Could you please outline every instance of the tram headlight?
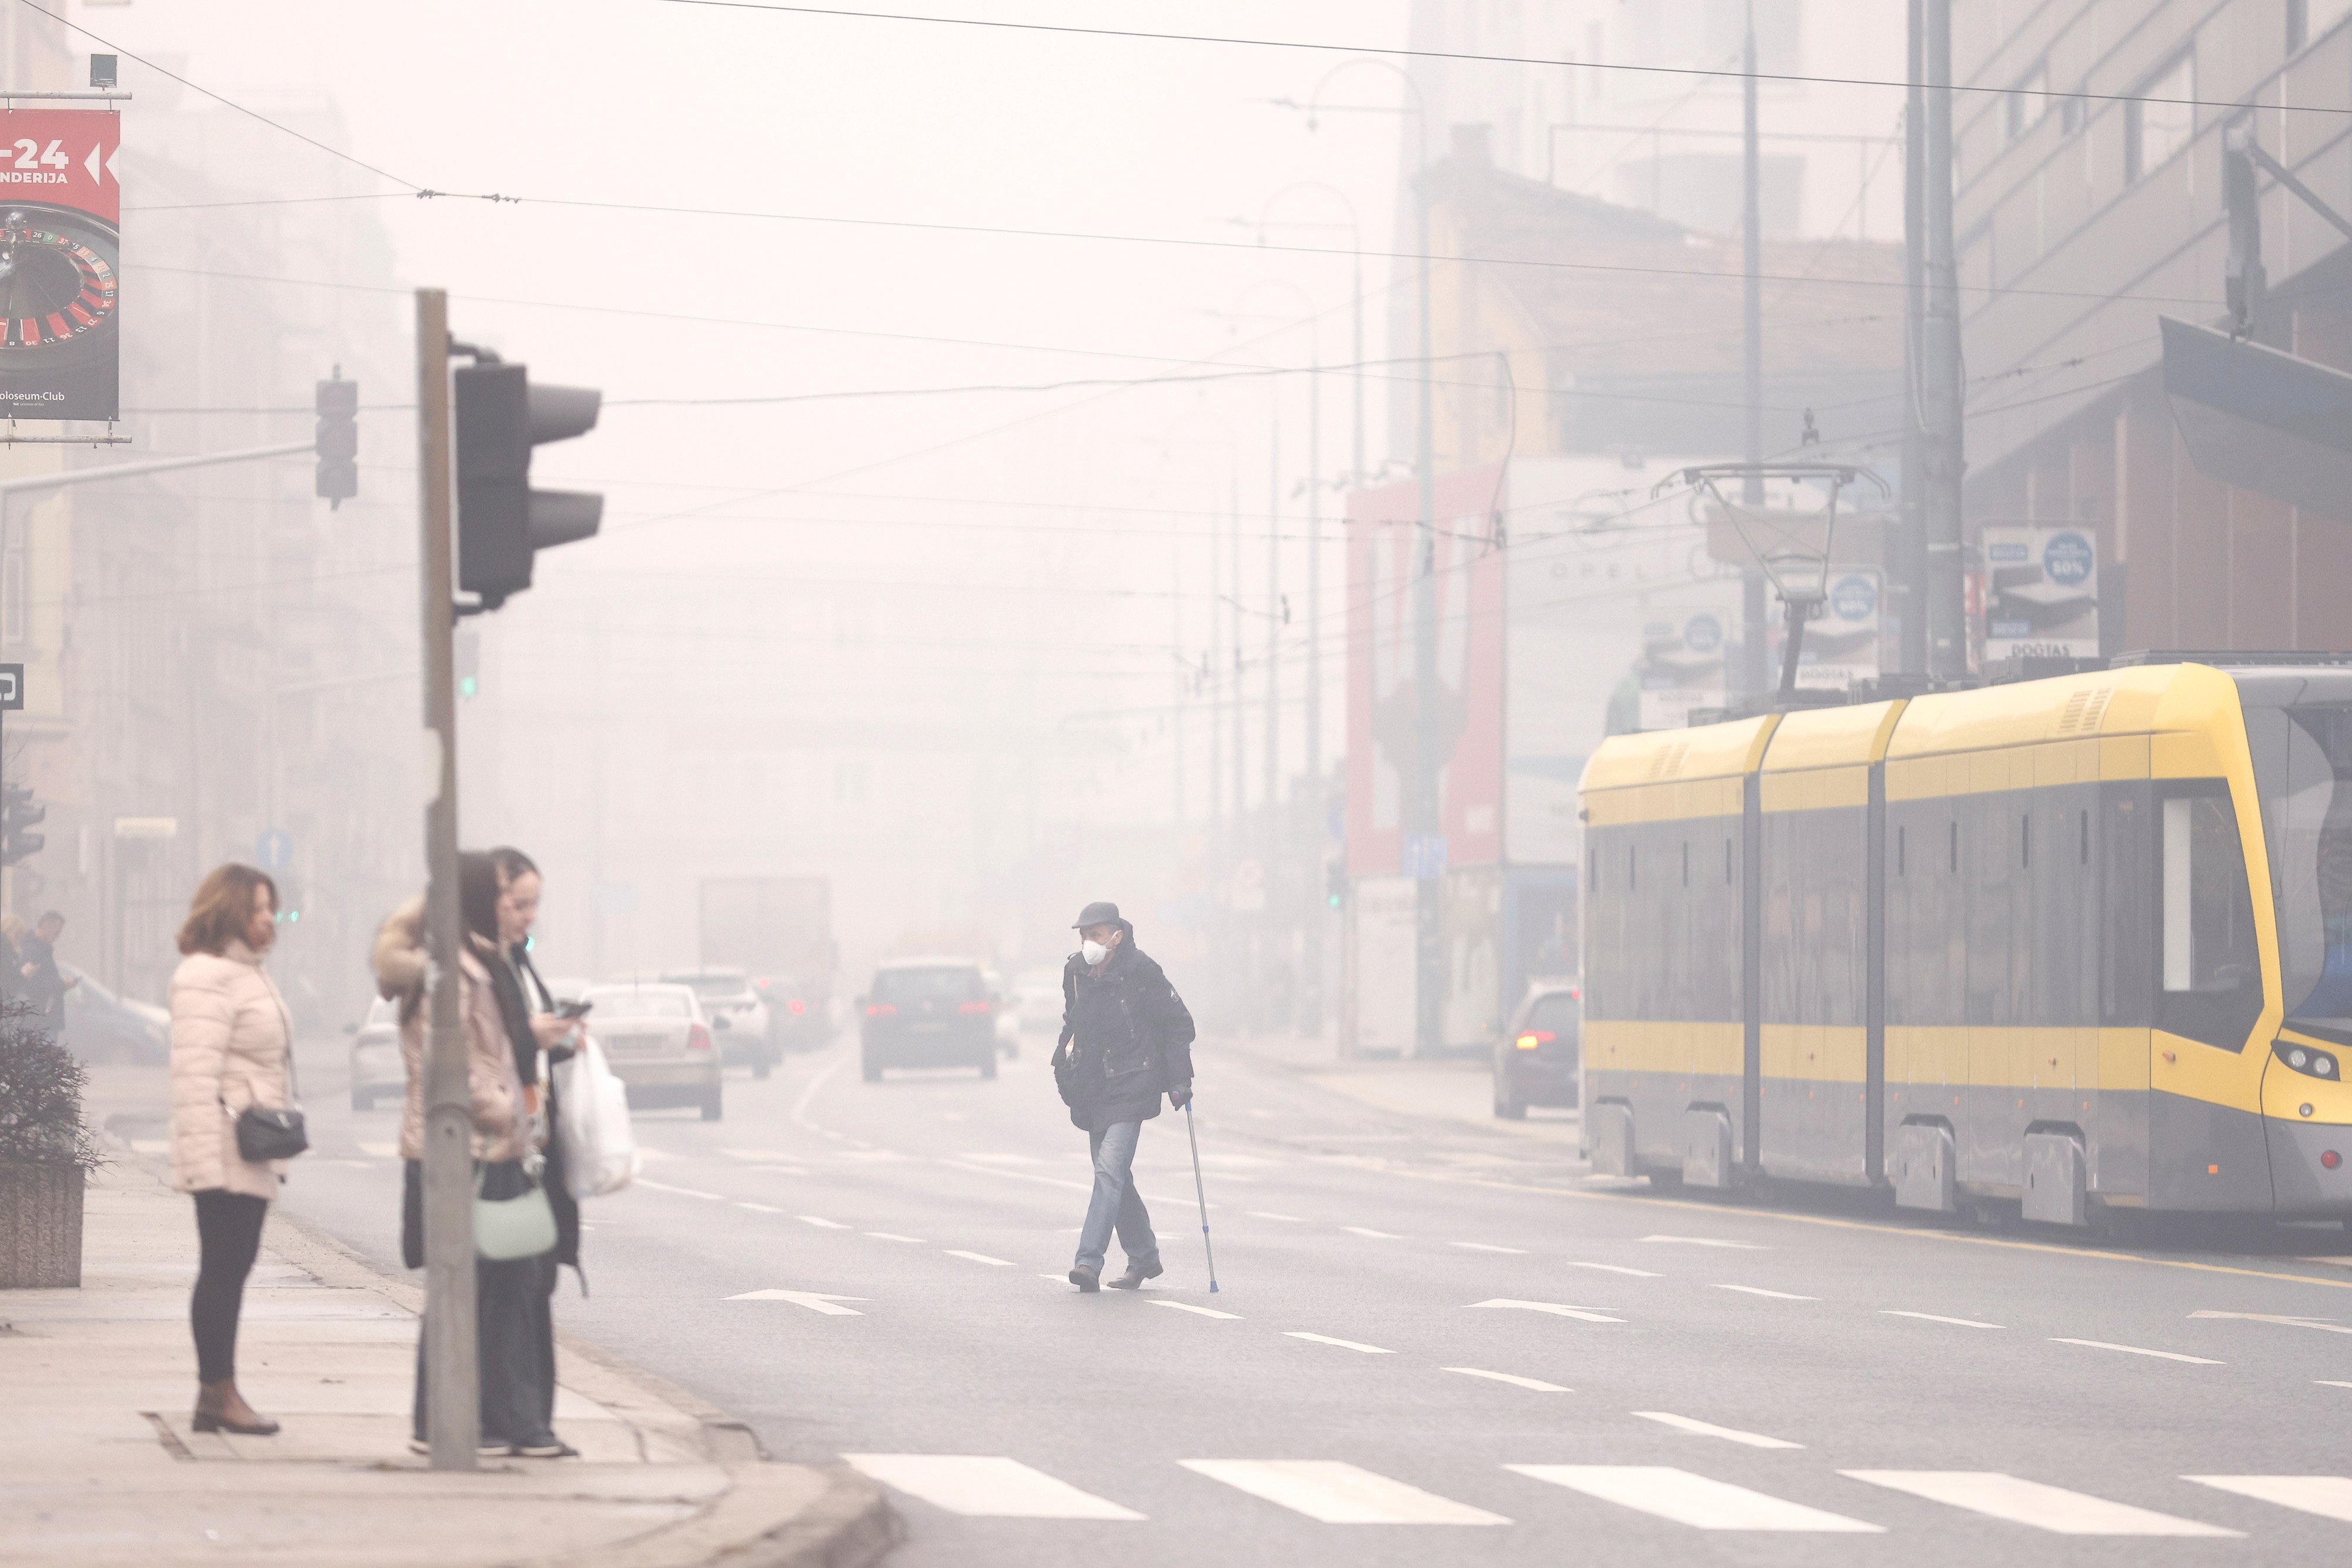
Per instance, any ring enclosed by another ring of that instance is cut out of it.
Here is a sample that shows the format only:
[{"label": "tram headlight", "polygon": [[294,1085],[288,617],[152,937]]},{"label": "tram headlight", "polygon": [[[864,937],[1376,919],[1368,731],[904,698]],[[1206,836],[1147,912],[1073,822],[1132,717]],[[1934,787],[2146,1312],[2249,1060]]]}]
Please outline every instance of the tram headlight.
[{"label": "tram headlight", "polygon": [[2274,1053],[2284,1065],[2299,1073],[2329,1082],[2340,1082],[2342,1070],[2337,1059],[2328,1051],[2296,1042],[2281,1040],[2274,1044]]}]

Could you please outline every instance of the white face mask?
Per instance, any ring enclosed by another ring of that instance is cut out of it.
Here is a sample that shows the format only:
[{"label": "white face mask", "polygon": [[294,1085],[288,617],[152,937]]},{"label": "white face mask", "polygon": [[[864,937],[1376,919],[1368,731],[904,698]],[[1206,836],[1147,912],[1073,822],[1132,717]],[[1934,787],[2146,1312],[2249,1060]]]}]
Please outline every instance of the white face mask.
[{"label": "white face mask", "polygon": [[1088,967],[1098,966],[1103,963],[1108,955],[1109,948],[1099,943],[1090,939],[1083,942],[1080,955]]}]

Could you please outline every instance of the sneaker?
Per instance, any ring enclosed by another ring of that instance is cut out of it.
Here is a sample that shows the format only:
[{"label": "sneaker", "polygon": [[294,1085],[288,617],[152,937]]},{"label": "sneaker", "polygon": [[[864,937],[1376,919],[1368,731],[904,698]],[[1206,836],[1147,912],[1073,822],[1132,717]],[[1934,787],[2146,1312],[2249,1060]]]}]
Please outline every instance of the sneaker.
[{"label": "sneaker", "polygon": [[1139,1290],[1146,1281],[1160,1277],[1164,1268],[1156,1257],[1147,1264],[1130,1260],[1126,1273],[1119,1277],[1104,1282],[1110,1288],[1129,1291]]},{"label": "sneaker", "polygon": [[1070,1282],[1076,1286],[1080,1293],[1094,1293],[1099,1291],[1101,1283],[1098,1270],[1080,1264],[1072,1268],[1067,1276]]},{"label": "sneaker", "polygon": [[517,1444],[512,1450],[514,1457],[541,1459],[556,1459],[579,1457],[579,1450],[551,1435],[546,1442],[535,1444]]}]

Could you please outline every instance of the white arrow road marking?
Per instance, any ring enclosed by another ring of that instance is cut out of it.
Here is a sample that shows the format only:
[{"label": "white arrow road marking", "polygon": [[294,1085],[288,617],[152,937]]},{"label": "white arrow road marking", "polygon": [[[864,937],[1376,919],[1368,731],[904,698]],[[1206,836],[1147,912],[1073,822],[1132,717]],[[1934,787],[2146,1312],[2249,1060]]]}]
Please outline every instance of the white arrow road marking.
[{"label": "white arrow road marking", "polygon": [[784,1301],[826,1315],[865,1315],[854,1309],[835,1303],[845,1301],[866,1301],[870,1299],[817,1292],[780,1290],[763,1290],[738,1294],[725,1299],[731,1301]]},{"label": "white arrow road marking", "polygon": [[1628,1321],[1601,1312],[1570,1305],[1509,1299],[1494,1299],[1471,1304],[1472,1308],[1522,1310],[1566,1317],[1586,1322],[1606,1323],[1622,1323]]},{"label": "white arrow road marking", "polygon": [[957,1257],[990,1266],[1012,1266],[1008,1260],[971,1251],[949,1249],[944,1250],[946,1255]]},{"label": "white arrow road marking", "polygon": [[2219,1319],[2249,1321],[2315,1329],[2344,1334],[2352,1334],[2352,1328],[2326,1320],[2295,1316],[2216,1311],[2196,1311],[2188,1315],[2193,1319]]},{"label": "white arrow road marking", "polygon": [[1506,1255],[1527,1255],[1527,1249],[1472,1241],[1456,1241],[1450,1244],[1456,1248]]},{"label": "white arrow road marking", "polygon": [[1795,1442],[1742,1430],[1722,1427],[1683,1416],[1660,1411],[1633,1411],[1634,1416],[1696,1435],[1713,1437],[1745,1446],[1768,1449],[1799,1449],[1804,1446]]},{"label": "white arrow road marking", "polygon": [[1537,1379],[1501,1372],[1468,1367],[1444,1367],[1447,1372],[1505,1383],[1516,1386],[1535,1391],[1569,1393],[1570,1389]]},{"label": "white arrow road marking", "polygon": [[1882,1315],[1893,1315],[1954,1325],[1982,1329],[1998,1330],[2003,1326],[1979,1321],[1925,1312],[1888,1309],[1882,1311]]},{"label": "white arrow road marking", "polygon": [[2174,1517],[2002,1473],[1885,1470],[1843,1470],[1846,1477],[1992,1517],[2068,1535],[2238,1537],[2242,1532]]},{"label": "white arrow road marking", "polygon": [[799,1215],[795,1218],[807,1224],[817,1228],[830,1229],[846,1229],[851,1228],[846,1225],[825,1218],[810,1215]]},{"label": "white arrow road marking", "polygon": [[723,1195],[667,1185],[639,1176],[634,1185],[654,1190],[710,1201],[725,1201]]},{"label": "white arrow road marking", "polygon": [[1239,1321],[1241,1315],[1202,1306],[1155,1297],[1151,1299],[1151,1304],[1219,1320]]},{"label": "white arrow road marking", "polygon": [[2226,1364],[2216,1360],[2182,1354],[2084,1339],[2053,1336],[2052,1342],[2197,1364],[2221,1365]]},{"label": "white arrow road marking", "polygon": [[1006,1457],[900,1454],[844,1454],[844,1460],[869,1477],[951,1512],[971,1517],[1061,1519],[1133,1521],[1146,1517]]},{"label": "white arrow road marking", "polygon": [[1347,1349],[1368,1354],[1387,1354],[1394,1353],[1385,1349],[1353,1341],[1328,1336],[1304,1331],[1285,1331],[1286,1336]]},{"label": "white arrow road marking", "polygon": [[1728,1249],[1762,1250],[1772,1249],[1766,1245],[1718,1239],[1661,1234],[1646,1236],[1641,1239],[1643,1242],[1681,1244]]},{"label": "white arrow road marking", "polygon": [[1508,1470],[1702,1530],[1822,1532],[1884,1532],[1882,1527],[1668,1467],[1563,1465],[1508,1465]]},{"label": "white arrow road marking", "polygon": [[1475,1525],[1504,1525],[1510,1521],[1339,1460],[1186,1460],[1179,1461],[1188,1469],[1322,1522]]},{"label": "white arrow road marking", "polygon": [[1789,1293],[1758,1287],[1724,1283],[1717,1283],[1714,1288],[1779,1300],[1808,1301],[1818,1301],[1816,1297]]},{"label": "white arrow road marking", "polygon": [[2352,1522],[2352,1479],[2337,1476],[2191,1475],[2182,1479],[2345,1522]]}]

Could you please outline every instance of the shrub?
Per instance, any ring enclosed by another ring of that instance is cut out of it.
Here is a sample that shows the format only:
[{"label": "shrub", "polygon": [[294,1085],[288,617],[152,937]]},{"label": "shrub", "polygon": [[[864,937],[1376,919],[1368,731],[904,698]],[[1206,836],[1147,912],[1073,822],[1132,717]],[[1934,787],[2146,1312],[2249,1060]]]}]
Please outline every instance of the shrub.
[{"label": "shrub", "polygon": [[38,1015],[23,1000],[12,999],[0,1006],[0,1162],[72,1166],[87,1172],[105,1163],[85,1124],[82,1112],[87,1076],[86,1068],[35,1021]]}]

